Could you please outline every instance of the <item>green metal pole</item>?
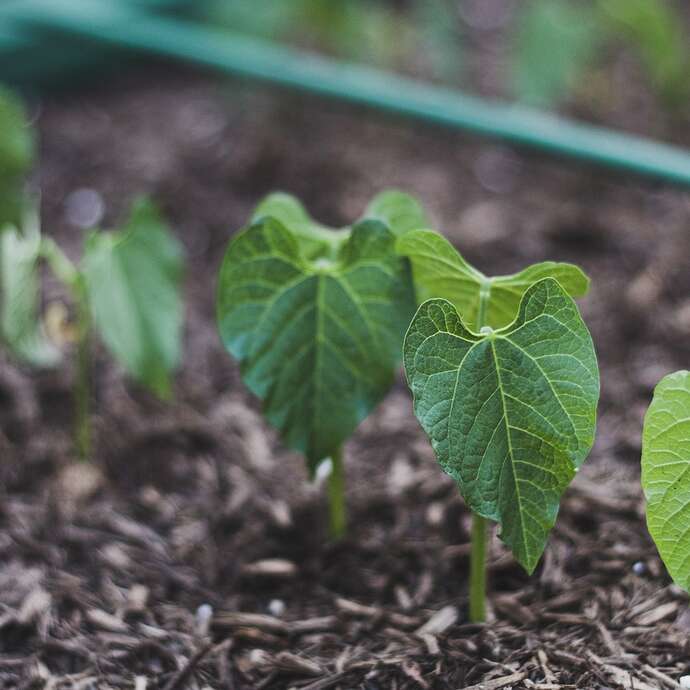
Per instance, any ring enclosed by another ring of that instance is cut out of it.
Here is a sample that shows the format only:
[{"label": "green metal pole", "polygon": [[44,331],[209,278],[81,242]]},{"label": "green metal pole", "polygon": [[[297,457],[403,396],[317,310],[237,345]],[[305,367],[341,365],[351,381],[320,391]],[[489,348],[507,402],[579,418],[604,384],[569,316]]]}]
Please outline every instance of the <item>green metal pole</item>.
[{"label": "green metal pole", "polygon": [[9,12],[21,27],[31,30],[57,31],[110,44],[186,61],[234,75],[261,80],[454,128],[458,128],[625,171],[652,176],[690,187],[690,152],[667,145],[602,128],[578,123],[518,105],[492,103],[448,89],[371,68],[334,61],[263,41],[192,23],[145,13],[128,6],[84,0],[5,0],[4,13]]}]

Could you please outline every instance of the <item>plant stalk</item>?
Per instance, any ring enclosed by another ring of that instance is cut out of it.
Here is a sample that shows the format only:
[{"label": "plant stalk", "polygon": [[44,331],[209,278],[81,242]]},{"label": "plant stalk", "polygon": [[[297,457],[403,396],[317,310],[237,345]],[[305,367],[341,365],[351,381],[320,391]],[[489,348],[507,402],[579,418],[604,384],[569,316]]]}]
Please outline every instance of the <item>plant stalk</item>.
[{"label": "plant stalk", "polygon": [[346,533],[347,524],[345,500],[345,479],[343,463],[343,449],[341,445],[331,456],[331,471],[328,481],[329,507],[330,513],[330,535],[333,540],[338,540],[343,538]]},{"label": "plant stalk", "polygon": [[89,416],[91,387],[90,367],[91,341],[90,335],[91,327],[87,299],[83,285],[80,284],[75,291],[77,307],[77,341],[75,399],[75,436],[77,451],[80,459],[85,461],[90,458],[91,450],[91,437]]},{"label": "plant stalk", "polygon": [[[469,611],[470,621],[476,623],[484,622],[486,618],[486,600],[487,578],[486,562],[487,540],[487,520],[474,512],[472,517],[470,562],[469,603]],[[481,286],[476,330],[479,331],[485,326],[488,303],[490,297],[491,283],[487,283]]]},{"label": "plant stalk", "polygon": [[41,255],[47,262],[55,276],[69,288],[75,303],[77,315],[76,324],[77,351],[76,356],[75,409],[75,442],[78,455],[81,460],[88,460],[91,452],[91,438],[89,418],[91,388],[90,383],[90,364],[91,344],[90,339],[91,323],[86,290],[82,274],[55,242],[50,237],[41,237]]}]

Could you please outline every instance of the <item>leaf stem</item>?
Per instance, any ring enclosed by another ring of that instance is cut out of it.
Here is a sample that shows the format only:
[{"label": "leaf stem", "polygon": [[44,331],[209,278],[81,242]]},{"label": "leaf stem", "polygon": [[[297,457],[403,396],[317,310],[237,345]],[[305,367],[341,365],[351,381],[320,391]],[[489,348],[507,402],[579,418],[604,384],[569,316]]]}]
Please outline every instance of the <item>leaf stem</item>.
[{"label": "leaf stem", "polygon": [[345,500],[345,480],[343,462],[343,450],[341,445],[331,456],[332,467],[328,482],[328,486],[330,517],[330,535],[333,540],[338,540],[344,537],[346,533],[347,524]]},{"label": "leaf stem", "polygon": [[46,261],[57,278],[73,291],[75,298],[78,298],[77,291],[79,291],[80,275],[78,270],[72,262],[52,239],[48,237],[42,237],[40,245],[40,254]]},{"label": "leaf stem", "polygon": [[88,460],[91,452],[91,439],[89,413],[90,407],[91,382],[90,371],[91,340],[90,335],[91,328],[90,317],[86,295],[83,283],[79,281],[74,292],[77,305],[77,350],[75,396],[75,434],[77,451],[81,460]]},{"label": "leaf stem", "polygon": [[48,237],[41,237],[40,254],[46,261],[57,278],[69,288],[75,303],[77,315],[76,323],[77,339],[75,397],[75,442],[78,455],[81,460],[88,460],[91,452],[91,439],[89,415],[91,390],[90,379],[91,322],[85,284],[82,274],[74,264],[54,241]]},{"label": "leaf stem", "polygon": [[[486,564],[486,558],[487,526],[486,519],[474,512],[472,517],[470,562],[469,605],[469,614],[471,622],[484,622],[486,618],[486,583],[487,579]],[[480,297],[477,320],[477,331],[485,326],[488,302],[490,297],[491,283],[488,281],[480,287]]]}]

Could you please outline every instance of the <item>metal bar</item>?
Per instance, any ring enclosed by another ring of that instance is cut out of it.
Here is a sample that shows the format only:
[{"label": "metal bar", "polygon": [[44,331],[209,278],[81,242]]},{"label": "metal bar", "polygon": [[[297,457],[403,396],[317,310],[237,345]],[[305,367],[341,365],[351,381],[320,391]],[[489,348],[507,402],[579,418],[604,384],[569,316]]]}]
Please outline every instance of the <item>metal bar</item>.
[{"label": "metal bar", "polygon": [[690,152],[664,144],[599,127],[576,123],[518,105],[492,103],[448,89],[374,69],[335,61],[266,42],[170,18],[145,14],[121,5],[83,0],[22,0],[21,4],[6,0],[14,9],[15,19],[26,29],[56,31],[193,63],[223,72],[273,83],[454,128],[462,129],[621,170],[651,176],[690,187]]}]

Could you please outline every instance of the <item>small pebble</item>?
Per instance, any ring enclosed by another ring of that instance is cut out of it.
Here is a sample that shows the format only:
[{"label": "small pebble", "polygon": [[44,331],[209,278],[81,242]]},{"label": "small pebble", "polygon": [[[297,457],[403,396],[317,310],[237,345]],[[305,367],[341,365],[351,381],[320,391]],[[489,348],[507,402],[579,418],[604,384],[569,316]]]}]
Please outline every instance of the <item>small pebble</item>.
[{"label": "small pebble", "polygon": [[632,568],[635,575],[640,576],[644,575],[646,572],[646,567],[644,563],[639,561],[634,563],[633,568]]},{"label": "small pebble", "polygon": [[281,617],[284,615],[286,608],[284,601],[278,599],[274,599],[269,602],[268,606],[268,610],[270,614],[276,617]]},{"label": "small pebble", "polygon": [[198,635],[205,636],[208,632],[211,620],[213,616],[213,609],[210,605],[205,603],[199,606],[196,611],[196,631]]},{"label": "small pebble", "polygon": [[681,677],[680,677],[679,681],[680,687],[686,689],[690,689],[690,675],[686,675]]}]

